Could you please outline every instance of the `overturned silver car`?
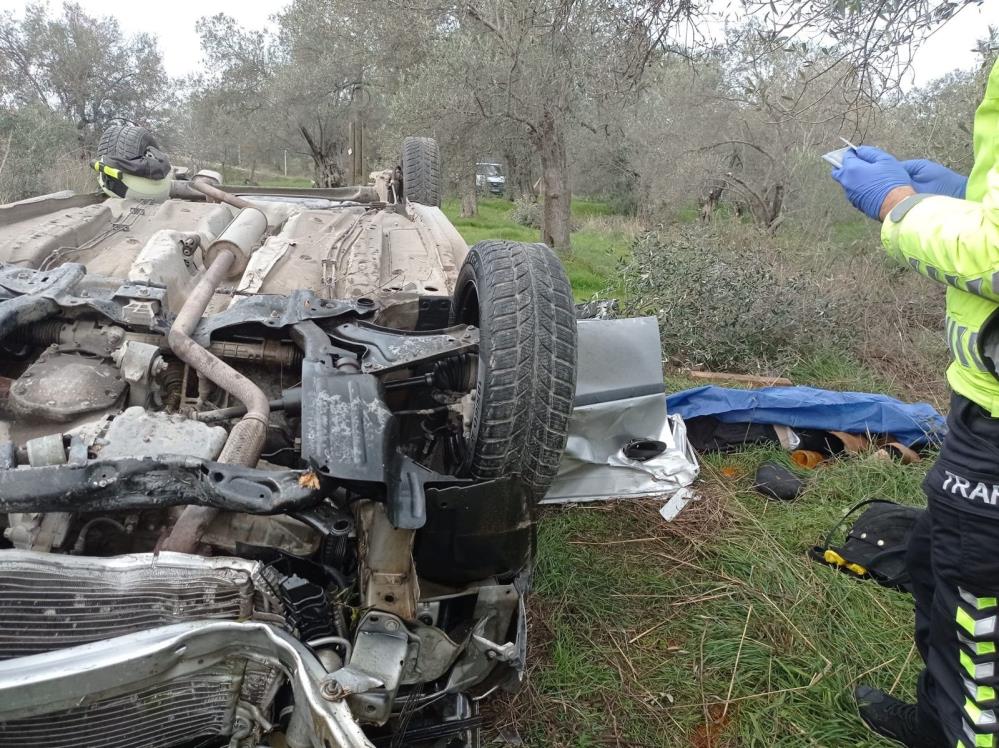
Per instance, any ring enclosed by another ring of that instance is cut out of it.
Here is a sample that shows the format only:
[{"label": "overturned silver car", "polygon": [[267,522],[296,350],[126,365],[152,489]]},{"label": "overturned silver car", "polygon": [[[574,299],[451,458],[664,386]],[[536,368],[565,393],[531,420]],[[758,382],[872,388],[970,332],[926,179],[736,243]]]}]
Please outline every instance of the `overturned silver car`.
[{"label": "overturned silver car", "polygon": [[[0,208],[0,746],[67,748],[462,746],[479,745],[479,702],[498,689],[516,688],[524,671],[534,507],[556,479],[570,430],[577,375],[577,326],[570,288],[560,261],[546,246],[493,240],[468,247],[441,212],[438,146],[427,138],[407,138],[397,167],[376,173],[364,187],[302,190],[224,187],[218,174],[173,169],[147,130],[121,125],[105,132],[95,169],[102,191],[87,195],[59,193]],[[657,433],[664,421],[657,329],[652,322],[648,383],[623,388],[608,385],[606,360],[591,356],[598,383],[587,398],[566,498],[606,489],[598,464],[628,459],[595,455],[586,430],[628,435],[626,421],[602,402],[605,389],[636,402],[643,428]],[[637,477],[661,471],[631,460]]]},{"label": "overturned silver car", "polygon": [[469,249],[440,211],[439,154],[429,138],[407,138],[398,167],[374,174],[369,186],[299,191],[223,188],[217,174],[172,169],[148,132],[125,125],[106,132],[95,168],[103,191],[88,195],[60,193],[0,208],[0,746],[135,748],[139,746],[476,746],[479,700],[499,688],[515,687],[523,670],[526,644],[524,601],[533,541],[532,508],[554,479],[566,440],[575,382],[576,325],[570,289],[559,260],[545,246],[489,241]]}]

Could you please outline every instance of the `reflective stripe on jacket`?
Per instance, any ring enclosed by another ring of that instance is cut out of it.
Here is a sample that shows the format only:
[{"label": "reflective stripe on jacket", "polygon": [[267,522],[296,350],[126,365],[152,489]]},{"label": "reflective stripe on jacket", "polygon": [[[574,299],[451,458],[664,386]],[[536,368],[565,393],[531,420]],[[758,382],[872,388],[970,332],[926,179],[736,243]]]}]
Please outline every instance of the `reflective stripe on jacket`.
[{"label": "reflective stripe on jacket", "polygon": [[981,352],[981,332],[984,327],[999,310],[999,65],[998,61],[991,72],[984,99],[976,113],[974,128],[975,165],[969,179],[965,200],[925,194],[910,197],[894,208],[882,228],[882,241],[889,254],[924,275],[948,286],[946,297],[947,317],[946,333],[953,360],[948,370],[948,381],[953,390],[982,406],[995,417],[999,417],[999,383],[993,364]]}]

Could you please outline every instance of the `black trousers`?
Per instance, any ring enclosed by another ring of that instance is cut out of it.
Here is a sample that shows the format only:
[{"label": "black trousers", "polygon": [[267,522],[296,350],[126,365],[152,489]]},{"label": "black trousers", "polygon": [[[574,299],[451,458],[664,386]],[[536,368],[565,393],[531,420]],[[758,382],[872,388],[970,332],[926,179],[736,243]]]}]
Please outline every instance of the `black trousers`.
[{"label": "black trousers", "polygon": [[918,702],[925,735],[938,734],[941,747],[959,746],[999,748],[999,521],[999,421],[970,400],[954,394],[948,421],[949,430],[938,460],[924,482],[929,508],[914,530],[906,556],[916,604],[915,641],[925,665],[919,681]]}]

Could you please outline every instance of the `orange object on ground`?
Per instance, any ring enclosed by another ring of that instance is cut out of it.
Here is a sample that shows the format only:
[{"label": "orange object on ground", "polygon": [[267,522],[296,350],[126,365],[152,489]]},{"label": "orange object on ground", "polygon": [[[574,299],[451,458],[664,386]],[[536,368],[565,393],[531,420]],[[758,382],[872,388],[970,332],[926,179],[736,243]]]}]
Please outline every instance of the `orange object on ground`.
[{"label": "orange object on ground", "polygon": [[800,467],[808,469],[813,469],[825,460],[825,456],[819,452],[808,450],[795,450],[790,453],[791,459]]},{"label": "orange object on ground", "polygon": [[880,457],[899,461],[904,465],[920,462],[922,458],[915,451],[897,442],[891,442],[884,445],[876,454]]},{"label": "orange object on ground", "polygon": [[837,439],[841,442],[843,451],[849,454],[858,454],[869,449],[871,445],[870,440],[867,435],[854,434],[838,431],[828,431],[829,434]]}]

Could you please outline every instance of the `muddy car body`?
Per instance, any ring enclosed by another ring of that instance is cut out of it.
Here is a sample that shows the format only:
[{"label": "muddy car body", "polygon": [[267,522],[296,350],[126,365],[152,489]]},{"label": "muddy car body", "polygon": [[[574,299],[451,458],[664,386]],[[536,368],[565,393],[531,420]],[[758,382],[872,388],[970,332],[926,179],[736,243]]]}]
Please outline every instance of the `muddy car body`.
[{"label": "muddy car body", "polygon": [[0,207],[0,704],[0,746],[259,746],[477,745],[478,700],[521,679],[526,643],[524,602],[533,541],[532,508],[553,480],[565,442],[575,379],[576,331],[570,289],[557,258],[544,246],[491,241],[469,249],[439,209],[439,156],[428,139],[407,139],[398,167],[374,174],[369,185],[325,191],[223,188],[216,174],[143,174],[142,164],[159,155],[147,133],[123,127],[102,142],[101,193],[61,193]]},{"label": "muddy car body", "polygon": [[[95,169],[101,190],[91,194],[58,193],[0,207],[0,748],[211,748],[478,747],[481,701],[501,689],[517,689],[524,672],[527,641],[525,596],[529,590],[536,504],[676,491],[696,476],[696,464],[674,437],[664,407],[658,328],[654,318],[579,320],[562,264],[546,245],[487,240],[469,248],[440,210],[440,165],[436,142],[407,138],[397,166],[374,173],[366,186],[301,190],[223,186],[219,174],[173,169],[145,130],[125,125],[105,132]],[[604,318],[612,306],[601,303],[579,314]]]}]

